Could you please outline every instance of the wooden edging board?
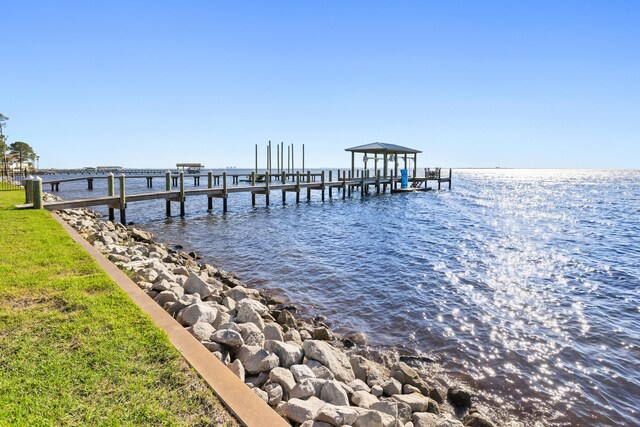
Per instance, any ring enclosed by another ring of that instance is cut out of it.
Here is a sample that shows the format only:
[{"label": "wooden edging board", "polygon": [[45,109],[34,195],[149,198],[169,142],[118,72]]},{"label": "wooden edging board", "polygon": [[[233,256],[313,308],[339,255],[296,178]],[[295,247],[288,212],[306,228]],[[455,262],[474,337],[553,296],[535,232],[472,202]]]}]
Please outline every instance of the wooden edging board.
[{"label": "wooden edging board", "polygon": [[181,325],[167,313],[129,278],[79,234],[59,216],[52,212],[52,216],[59,222],[72,239],[91,255],[104,270],[118,285],[168,336],[170,341],[191,367],[192,366],[205,381],[224,404],[242,424],[248,427],[262,427],[266,426],[275,427],[290,427],[290,425],[259,397]]}]

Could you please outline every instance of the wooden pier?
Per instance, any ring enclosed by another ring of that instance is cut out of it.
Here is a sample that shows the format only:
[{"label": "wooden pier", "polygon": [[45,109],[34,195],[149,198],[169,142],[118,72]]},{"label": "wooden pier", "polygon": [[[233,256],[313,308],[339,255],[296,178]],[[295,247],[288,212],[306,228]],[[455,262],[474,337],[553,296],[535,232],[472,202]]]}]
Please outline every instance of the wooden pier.
[{"label": "wooden pier", "polygon": [[[268,171],[262,174],[226,174],[214,174],[210,171],[206,174],[188,175],[182,172],[176,175],[168,171],[164,175],[164,191],[130,194],[126,194],[126,179],[146,179],[148,188],[153,187],[153,178],[162,178],[145,175],[91,176],[45,181],[39,178],[29,180],[25,183],[26,203],[21,208],[42,208],[52,211],[58,210],[98,206],[107,206],[110,220],[115,220],[115,210],[119,210],[119,220],[125,224],[127,204],[155,200],[165,200],[165,214],[171,217],[173,204],[178,203],[180,216],[185,216],[185,201],[187,197],[207,196],[207,210],[213,210],[213,199],[218,198],[222,200],[222,212],[228,212],[228,195],[236,193],[247,193],[251,195],[252,205],[255,206],[257,196],[264,196],[266,206],[270,205],[270,195],[279,193],[283,204],[287,204],[287,193],[295,193],[295,203],[300,203],[301,194],[306,193],[307,202],[311,200],[312,191],[320,192],[321,200],[325,202],[326,194],[331,200],[335,189],[344,200],[358,190],[363,197],[374,189],[378,193],[397,188],[401,179],[395,174],[386,177],[379,171],[361,170],[357,170],[353,175],[351,171],[337,170],[335,176],[333,170],[317,172],[269,174]],[[107,195],[83,199],[54,202],[42,202],[42,187],[47,184],[59,191],[60,183],[86,180],[88,190],[93,190],[93,180],[107,179]],[[427,182],[431,180],[438,182],[439,189],[442,177],[435,176],[415,177],[408,179],[413,185],[428,189]],[[193,187],[200,187],[200,179],[206,177],[206,188],[185,189],[186,178],[193,178]],[[450,187],[450,171],[447,179]],[[116,179],[118,183],[118,192],[116,193]]]}]

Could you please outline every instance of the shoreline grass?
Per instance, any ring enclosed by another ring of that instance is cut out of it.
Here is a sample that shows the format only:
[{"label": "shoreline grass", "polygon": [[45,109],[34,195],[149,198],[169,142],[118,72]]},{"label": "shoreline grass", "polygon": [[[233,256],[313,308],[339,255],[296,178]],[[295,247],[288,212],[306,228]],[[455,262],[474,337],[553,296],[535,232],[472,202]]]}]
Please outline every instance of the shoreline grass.
[{"label": "shoreline grass", "polygon": [[171,344],[166,336],[120,289],[86,252],[78,246],[47,211],[17,210],[12,206],[23,202],[23,193],[19,191],[2,191],[0,195],[0,425],[238,425],[194,370],[190,368]]}]

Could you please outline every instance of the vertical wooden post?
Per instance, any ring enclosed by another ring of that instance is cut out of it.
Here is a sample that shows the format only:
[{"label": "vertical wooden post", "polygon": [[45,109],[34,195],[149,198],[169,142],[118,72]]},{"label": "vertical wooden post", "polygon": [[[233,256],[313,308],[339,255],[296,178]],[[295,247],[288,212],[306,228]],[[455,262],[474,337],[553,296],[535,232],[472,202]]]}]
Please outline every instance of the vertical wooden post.
[{"label": "vertical wooden post", "polygon": [[302,171],[304,174],[305,170],[305,146],[306,145],[302,144]]},{"label": "vertical wooden post", "polygon": [[285,171],[284,162],[284,144],[281,140],[280,148],[280,152],[281,160],[280,165],[281,163],[281,170]]},{"label": "vertical wooden post", "polygon": [[452,173],[452,169],[449,169],[449,179],[448,188],[450,191],[451,187]]},{"label": "vertical wooden post", "polygon": [[126,225],[126,201],[125,180],[125,176],[123,172],[119,177],[119,192],[120,198],[119,202],[120,218],[120,222],[124,225]]},{"label": "vertical wooden post", "polygon": [[289,144],[287,147],[287,173],[291,173],[291,148]]},{"label": "vertical wooden post", "polygon": [[43,209],[43,197],[42,182],[42,178],[38,176],[32,181],[32,185],[33,209]]},{"label": "vertical wooden post", "polygon": [[[107,177],[108,196],[112,197],[115,196],[115,179],[114,174],[110,172]],[[109,205],[108,210],[108,214],[109,220],[113,222],[115,218],[113,205]]]},{"label": "vertical wooden post", "polygon": [[413,177],[416,178],[417,174],[417,153],[414,153],[414,164],[413,173]]},{"label": "vertical wooden post", "polygon": [[376,193],[380,194],[380,171],[378,170],[376,170]]},{"label": "vertical wooden post", "polygon": [[93,178],[87,178],[88,190],[93,190]]},{"label": "vertical wooden post", "polygon": [[[171,175],[171,171],[167,170],[165,174],[165,189],[167,192],[171,191],[171,183],[172,179]],[[167,195],[166,204],[166,216],[169,217],[171,216],[171,202],[169,199],[169,195]]]},{"label": "vertical wooden post", "polygon": [[328,181],[329,179],[329,198],[332,199],[332,189],[331,185],[332,179],[332,170],[329,170]]},{"label": "vertical wooden post", "polygon": [[[307,186],[307,201],[310,201],[311,195],[311,187],[309,186]],[[310,184],[311,182],[311,173],[312,172],[308,171],[307,176],[307,184]]]},{"label": "vertical wooden post", "polygon": [[291,147],[291,159],[292,171],[296,170],[295,169],[295,162],[294,149],[294,145],[292,142]]},{"label": "vertical wooden post", "polygon": [[25,203],[33,203],[33,189],[32,185],[33,175],[32,177],[31,175],[26,178],[24,186],[25,190]]},{"label": "vertical wooden post", "polygon": [[180,197],[180,215],[181,217],[185,215],[185,207],[184,186],[184,171],[180,171],[179,178],[180,194],[179,199]]},{"label": "vertical wooden post", "polygon": [[355,173],[355,152],[352,151],[351,162],[351,174],[354,175]]},{"label": "vertical wooden post", "polygon": [[[283,171],[281,173],[281,183],[284,185],[286,182],[286,174],[283,169]],[[283,187],[282,192],[282,202],[284,206],[286,203],[286,191]]]},{"label": "vertical wooden post", "polygon": [[265,174],[265,188],[266,206],[269,206],[270,186],[270,176],[269,171],[266,171]]},{"label": "vertical wooden post", "polygon": [[321,199],[324,203],[325,199],[325,170],[321,171],[321,183],[322,187],[321,192]]},{"label": "vertical wooden post", "polygon": [[257,174],[258,168],[258,144],[255,144],[255,168],[254,170]]},{"label": "vertical wooden post", "polygon": [[[209,171],[207,175],[208,181],[208,187],[210,190],[213,186],[213,175],[212,171]],[[208,198],[208,209],[209,211],[213,210],[213,199],[211,195],[209,193]]]},{"label": "vertical wooden post", "polygon": [[343,200],[345,199],[346,195],[346,173],[343,173],[342,178],[342,196]]},{"label": "vertical wooden post", "polygon": [[222,177],[223,183],[222,181],[223,189],[223,212],[226,213],[227,211],[227,199],[228,195],[227,190],[227,172],[223,172]]},{"label": "vertical wooden post", "polygon": [[299,203],[300,201],[300,173],[298,170],[296,173],[296,203]]},{"label": "vertical wooden post", "polygon": [[280,165],[281,167],[280,158],[280,145],[278,144],[276,144],[277,152],[277,171],[279,175],[281,171]]}]

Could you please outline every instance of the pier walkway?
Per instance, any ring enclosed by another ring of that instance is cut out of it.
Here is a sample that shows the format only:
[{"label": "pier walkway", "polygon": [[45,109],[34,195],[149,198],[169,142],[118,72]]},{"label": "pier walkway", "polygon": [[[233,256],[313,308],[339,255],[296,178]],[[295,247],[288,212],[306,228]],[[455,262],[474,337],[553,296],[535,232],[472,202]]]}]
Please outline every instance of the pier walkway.
[{"label": "pier walkway", "polygon": [[[296,203],[300,202],[301,193],[306,192],[306,199],[310,201],[312,191],[319,191],[323,202],[328,191],[328,198],[333,198],[333,189],[337,190],[343,199],[351,196],[353,192],[359,191],[362,197],[374,190],[378,193],[396,189],[401,180],[397,175],[383,177],[378,170],[372,178],[369,170],[359,170],[355,173],[337,170],[337,180],[333,176],[333,171],[301,174],[301,172],[273,174],[268,173],[234,174],[223,173],[215,175],[211,172],[204,174],[186,174],[181,172],[177,175],[167,171],[164,177],[165,190],[134,194],[126,194],[126,179],[146,179],[148,188],[153,186],[153,177],[146,175],[115,175],[79,177],[44,181],[40,178],[28,179],[25,183],[26,203],[19,206],[23,208],[43,208],[50,211],[97,206],[108,206],[110,221],[115,219],[115,209],[119,210],[120,221],[125,224],[127,204],[153,200],[166,200],[166,216],[172,215],[172,203],[178,203],[180,215],[185,216],[185,201],[187,197],[206,196],[208,200],[208,210],[213,210],[213,198],[221,198],[223,212],[227,211],[229,194],[240,193],[250,194],[252,198],[252,205],[256,206],[256,195],[264,196],[265,204],[269,207],[271,194],[279,194],[283,204],[286,204],[287,193],[294,193]],[[93,190],[93,182],[97,179],[107,179],[107,195],[98,197],[51,202],[43,202],[42,197],[42,186],[49,184],[54,191],[59,189],[60,183],[86,180],[88,190]],[[440,174],[428,174],[429,170],[425,170],[425,176],[408,178],[414,191],[424,191],[432,189],[427,186],[429,180],[437,181],[439,190],[441,182],[448,182],[451,189],[451,169],[447,176]],[[206,188],[185,189],[185,178],[193,178],[193,187],[199,187],[201,177],[206,177]],[[116,194],[116,180],[118,190]]]}]

